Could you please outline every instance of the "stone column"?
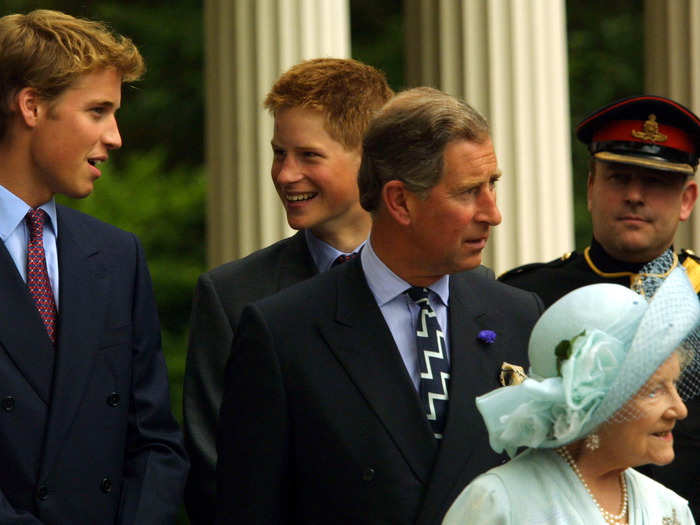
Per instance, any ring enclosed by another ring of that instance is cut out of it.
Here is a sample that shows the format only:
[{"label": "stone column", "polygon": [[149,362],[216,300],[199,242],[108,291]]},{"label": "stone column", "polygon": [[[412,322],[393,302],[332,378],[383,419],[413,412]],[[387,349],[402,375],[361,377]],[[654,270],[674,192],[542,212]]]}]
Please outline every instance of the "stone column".
[{"label": "stone column", "polygon": [[282,208],[270,179],[272,119],[262,107],[264,96],[279,75],[294,64],[306,59],[318,57],[349,57],[350,48],[348,0],[205,0],[206,63],[205,68],[206,104],[206,151],[208,170],[207,223],[208,227],[207,254],[210,267],[241,257],[290,234]]},{"label": "stone column", "polygon": [[520,264],[553,259],[574,248],[565,10],[564,0],[406,0],[406,66],[408,86],[430,85],[464,99],[487,117],[491,126],[493,139],[503,177],[499,187],[499,203],[503,216],[503,223],[494,230],[483,260],[498,273]]},{"label": "stone column", "polygon": [[[700,116],[700,0],[645,0],[645,89],[647,93],[665,96],[681,103]],[[676,248],[690,248],[700,252],[700,214],[695,210],[688,221],[681,224],[676,235],[675,244]]]}]

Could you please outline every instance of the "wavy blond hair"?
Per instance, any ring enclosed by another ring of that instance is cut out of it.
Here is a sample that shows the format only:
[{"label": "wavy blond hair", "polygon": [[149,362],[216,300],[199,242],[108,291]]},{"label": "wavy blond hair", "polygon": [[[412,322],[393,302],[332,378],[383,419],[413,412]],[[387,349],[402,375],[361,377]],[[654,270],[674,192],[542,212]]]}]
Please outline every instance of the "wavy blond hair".
[{"label": "wavy blond hair", "polygon": [[133,81],[139,79],[145,71],[143,58],[134,44],[129,38],[114,33],[100,22],[77,18],[57,11],[45,10],[35,10],[25,14],[12,14],[0,18],[0,139],[4,138],[17,92],[26,87],[33,87],[44,100],[53,100],[69,87],[82,75],[106,68],[114,68],[122,77],[123,81]]}]

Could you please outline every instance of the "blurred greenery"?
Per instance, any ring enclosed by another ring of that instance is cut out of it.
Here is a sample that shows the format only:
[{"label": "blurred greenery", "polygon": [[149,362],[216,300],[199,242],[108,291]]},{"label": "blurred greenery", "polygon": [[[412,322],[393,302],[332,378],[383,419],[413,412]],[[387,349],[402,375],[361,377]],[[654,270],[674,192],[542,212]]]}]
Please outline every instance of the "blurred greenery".
[{"label": "blurred greenery", "polygon": [[404,44],[403,0],[351,0],[350,5],[351,39],[351,54],[353,58],[372,65],[385,72],[390,86],[396,91],[403,89],[405,85],[403,48]]},{"label": "blurred greenery", "polygon": [[644,33],[643,2],[636,0],[588,0],[584,2],[567,1],[567,19],[570,107],[572,128],[571,139],[572,144],[575,232],[576,249],[582,249],[590,243],[592,232],[586,198],[586,186],[588,167],[588,151],[575,137],[574,128],[586,115],[603,106],[618,99],[644,93]]}]

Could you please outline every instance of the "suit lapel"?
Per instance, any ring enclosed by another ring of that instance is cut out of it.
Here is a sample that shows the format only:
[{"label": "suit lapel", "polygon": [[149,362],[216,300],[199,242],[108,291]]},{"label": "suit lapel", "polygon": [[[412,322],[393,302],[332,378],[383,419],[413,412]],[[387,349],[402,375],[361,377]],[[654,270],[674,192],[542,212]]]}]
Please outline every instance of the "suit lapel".
[{"label": "suit lapel", "polygon": [[4,244],[0,242],[0,298],[0,341],[15,365],[45,404],[49,403],[55,353],[42,321],[26,286]]},{"label": "suit lapel", "polygon": [[295,235],[291,237],[280,255],[278,285],[278,290],[286,288],[301,281],[311,278],[318,273],[315,264],[308,248],[303,230],[299,230]]},{"label": "suit lapel", "polygon": [[93,243],[94,234],[73,216],[59,208],[59,227],[58,250],[60,281],[60,310],[57,352],[52,400],[46,442],[44,467],[50,469],[58,452],[65,444],[66,436],[82,401],[82,394],[89,380],[95,352],[98,347],[100,334],[104,327],[104,310],[108,295],[108,274],[106,268],[101,268],[97,262],[99,251]]},{"label": "suit lapel", "polygon": [[450,497],[451,490],[463,471],[473,461],[480,462],[477,447],[483,445],[485,432],[475,402],[476,397],[497,386],[497,371],[501,363],[498,358],[493,357],[493,348],[477,340],[478,331],[485,329],[497,330],[504,323],[487,310],[486,301],[475,292],[461,274],[454,274],[450,280],[450,299],[449,318],[451,366],[450,397],[445,434],[427,492],[423,508],[426,512],[435,512],[446,498]]},{"label": "suit lapel", "polygon": [[382,423],[418,479],[426,484],[434,462],[437,447],[419,400],[391,334],[365,280],[359,258],[342,266],[337,282],[337,303],[335,320],[322,323],[320,327],[322,335],[365,399]]}]

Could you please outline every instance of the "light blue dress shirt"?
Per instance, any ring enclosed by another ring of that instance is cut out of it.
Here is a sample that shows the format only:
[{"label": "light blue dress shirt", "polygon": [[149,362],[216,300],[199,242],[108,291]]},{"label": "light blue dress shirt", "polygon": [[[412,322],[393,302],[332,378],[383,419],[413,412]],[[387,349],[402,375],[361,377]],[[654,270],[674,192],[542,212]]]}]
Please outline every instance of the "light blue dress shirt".
[{"label": "light blue dress shirt", "polygon": [[[405,292],[412,286],[394,273],[381,261],[373,250],[370,237],[360,255],[363,270],[369,286],[389,328],[416,390],[419,388],[419,370],[416,340],[417,321],[420,308]],[[428,287],[430,291],[429,300],[445,335],[446,354],[449,360],[449,338],[447,305],[449,304],[449,275],[446,275]]]},{"label": "light blue dress shirt", "polygon": [[351,252],[341,252],[317,237],[308,229],[304,230],[306,242],[319,273],[322,273],[330,269],[332,264],[340,254],[349,255],[356,252],[362,248],[366,241],[364,241]]},{"label": "light blue dress shirt", "polygon": [[[22,279],[26,282],[27,268],[27,246],[29,238],[29,232],[25,218],[26,214],[32,208],[27,204],[0,184],[0,237],[13,260]],[[43,239],[47,268],[57,309],[59,305],[59,276],[58,271],[57,248],[58,227],[55,201],[52,199],[39,207],[48,214],[50,220],[44,224]]]}]

